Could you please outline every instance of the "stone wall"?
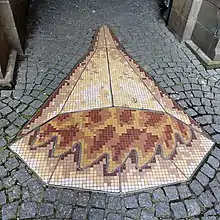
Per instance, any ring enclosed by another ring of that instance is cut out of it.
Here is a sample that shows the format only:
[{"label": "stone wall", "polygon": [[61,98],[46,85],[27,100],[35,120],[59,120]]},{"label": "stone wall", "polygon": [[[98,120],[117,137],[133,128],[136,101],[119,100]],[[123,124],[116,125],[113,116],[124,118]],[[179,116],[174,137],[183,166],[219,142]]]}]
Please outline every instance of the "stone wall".
[{"label": "stone wall", "polygon": [[26,17],[27,13],[28,6],[29,0],[6,0],[2,1],[0,0],[0,20],[1,24],[0,31],[1,36],[0,43],[0,86],[8,86],[10,87],[13,76],[14,68],[16,60],[17,54],[23,54],[24,50],[25,30]]},{"label": "stone wall", "polygon": [[170,17],[168,25],[169,29],[181,40],[192,40],[207,56],[213,60],[220,60],[220,45],[219,41],[220,35],[220,0],[174,0],[173,3]]},{"label": "stone wall", "polygon": [[194,0],[173,0],[173,4],[172,7],[168,26],[171,31],[176,34],[176,36],[180,39],[182,39],[184,36],[184,32],[186,28],[187,23],[192,5],[193,1]]},{"label": "stone wall", "polygon": [[201,48],[203,52],[204,52],[213,60],[220,60],[220,48],[220,44],[219,40],[220,36],[220,1],[218,0],[203,0],[194,29],[191,38],[194,43]]}]

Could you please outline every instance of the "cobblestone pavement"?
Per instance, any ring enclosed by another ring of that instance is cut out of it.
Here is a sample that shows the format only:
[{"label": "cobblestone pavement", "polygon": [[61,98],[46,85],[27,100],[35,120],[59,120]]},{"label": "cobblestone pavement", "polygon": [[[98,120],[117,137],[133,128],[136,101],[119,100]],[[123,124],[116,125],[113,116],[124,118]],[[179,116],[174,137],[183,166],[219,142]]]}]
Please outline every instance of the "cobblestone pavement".
[{"label": "cobblestone pavement", "polygon": [[[167,29],[160,17],[157,0],[96,1],[76,1],[56,0],[54,1],[35,1],[30,10],[31,14],[28,21],[28,32],[26,54],[25,58],[20,62],[18,69],[17,84],[14,90],[1,90],[0,103],[0,145],[1,149],[0,156],[0,203],[2,219],[58,219],[89,219],[96,220],[100,219],[115,220],[122,219],[126,220],[135,219],[220,219],[220,146],[220,87],[220,69],[206,71],[200,63],[184,44],[180,44]],[[212,137],[216,144],[192,179],[185,183],[153,189],[143,192],[124,195],[89,192],[44,186],[40,180],[9,150],[8,146],[21,128],[34,114],[88,49],[95,29],[104,23],[109,24],[131,56],[142,65],[166,92],[184,108],[186,112],[196,120]]]}]

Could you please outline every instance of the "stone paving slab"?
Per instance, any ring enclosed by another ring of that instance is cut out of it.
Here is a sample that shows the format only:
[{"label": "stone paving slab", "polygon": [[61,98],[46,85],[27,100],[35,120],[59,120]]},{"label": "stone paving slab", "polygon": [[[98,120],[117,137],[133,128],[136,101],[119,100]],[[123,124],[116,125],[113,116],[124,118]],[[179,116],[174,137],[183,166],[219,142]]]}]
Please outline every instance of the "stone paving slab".
[{"label": "stone paving slab", "polygon": [[[206,70],[184,44],[179,43],[167,29],[160,17],[157,1],[152,0],[144,1],[140,0],[134,1],[127,0],[122,2],[114,1],[61,1],[57,0],[52,2],[40,1],[35,1],[30,9],[30,13],[27,26],[29,34],[27,38],[26,56],[20,63],[18,68],[17,83],[13,91],[1,90],[0,103],[0,118],[5,123],[0,123],[0,142],[1,152],[0,156],[1,170],[0,183],[1,219],[14,219],[18,217],[22,219],[111,219],[187,219],[218,219],[220,215],[219,191],[220,185],[219,163],[220,153],[220,134],[218,129],[220,122],[220,108],[219,69],[211,70]],[[142,192],[126,195],[103,193],[94,193],[90,191],[72,190],[49,186],[45,186],[39,179],[8,147],[24,125],[28,121],[68,74],[72,68],[88,49],[96,28],[104,23],[110,25],[127,51],[182,108],[200,124],[212,137],[216,144],[192,179],[184,183],[164,187],[160,187]],[[119,207],[115,208],[116,200]]]}]

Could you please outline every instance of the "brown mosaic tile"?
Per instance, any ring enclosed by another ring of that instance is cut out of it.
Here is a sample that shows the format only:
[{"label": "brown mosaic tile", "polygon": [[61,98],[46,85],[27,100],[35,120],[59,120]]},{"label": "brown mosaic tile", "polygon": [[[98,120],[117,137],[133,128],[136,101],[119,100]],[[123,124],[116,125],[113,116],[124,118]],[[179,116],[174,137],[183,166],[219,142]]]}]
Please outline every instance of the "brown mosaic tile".
[{"label": "brown mosaic tile", "polygon": [[76,67],[41,108],[39,112],[31,119],[21,132],[21,138],[9,147],[16,153],[46,182],[53,185],[114,192],[127,192],[186,180],[190,177],[211,147],[213,143],[192,119],[166,94],[154,82],[135,62],[123,49],[107,27],[103,26],[97,32],[94,38],[93,47],[87,55]]}]

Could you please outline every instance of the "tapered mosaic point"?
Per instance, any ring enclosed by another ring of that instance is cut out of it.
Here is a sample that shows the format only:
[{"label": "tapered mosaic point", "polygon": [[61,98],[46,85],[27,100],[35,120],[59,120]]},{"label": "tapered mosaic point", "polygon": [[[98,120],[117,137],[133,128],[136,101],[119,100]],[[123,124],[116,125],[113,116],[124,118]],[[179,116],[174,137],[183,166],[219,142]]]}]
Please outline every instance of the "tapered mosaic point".
[{"label": "tapered mosaic point", "polygon": [[117,39],[107,26],[101,26],[96,33],[90,51],[76,66],[30,121],[25,126],[21,131],[19,140],[9,147],[20,156],[34,172],[48,184],[111,192],[127,192],[177,182],[184,181],[190,178],[207,153],[212,148],[213,143],[194,121],[166,94],[159,88],[147,73],[138,66],[135,62],[122,48]]}]

